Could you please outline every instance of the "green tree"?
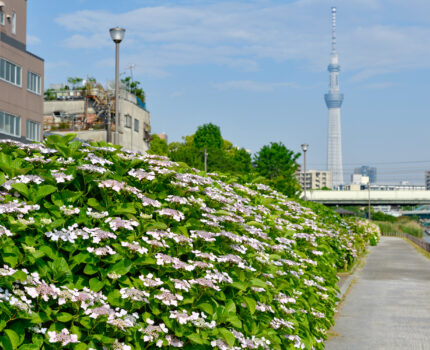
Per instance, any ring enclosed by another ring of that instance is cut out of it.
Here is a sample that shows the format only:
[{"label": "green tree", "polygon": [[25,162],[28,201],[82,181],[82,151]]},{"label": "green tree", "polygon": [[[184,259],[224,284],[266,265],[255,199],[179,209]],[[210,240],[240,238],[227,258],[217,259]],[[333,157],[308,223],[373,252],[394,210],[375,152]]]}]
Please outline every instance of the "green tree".
[{"label": "green tree", "polygon": [[165,156],[169,155],[168,154],[168,145],[166,141],[167,140],[161,139],[157,134],[156,136],[155,134],[151,136],[150,146],[149,153],[154,154]]},{"label": "green tree", "polygon": [[199,169],[203,169],[203,161],[202,156],[200,151],[196,149],[193,145],[193,140],[194,136],[192,135],[183,137],[184,142],[173,142],[168,145],[168,155],[171,160],[178,162],[182,162],[187,164],[192,167],[198,168]]},{"label": "green tree", "polygon": [[229,141],[222,138],[219,127],[211,123],[199,127],[194,135],[187,136],[183,138],[184,142],[178,142],[170,143],[168,154],[173,161],[187,163],[189,166],[204,170],[204,149],[206,148],[208,154],[207,165],[208,172],[214,171],[238,175],[248,175],[252,169],[251,156],[245,149],[236,147]]},{"label": "green tree", "polygon": [[198,149],[202,150],[205,148],[209,150],[221,149],[223,146],[223,137],[222,139],[220,128],[212,123],[208,123],[198,127],[193,140],[193,145]]},{"label": "green tree", "polygon": [[263,146],[258,153],[255,154],[254,161],[255,169],[256,173],[264,177],[269,180],[271,185],[279,191],[289,196],[296,195],[300,188],[300,186],[297,180],[294,176],[298,168],[296,161],[300,155],[300,153],[295,153],[287,148],[282,142],[273,142],[268,145]]}]

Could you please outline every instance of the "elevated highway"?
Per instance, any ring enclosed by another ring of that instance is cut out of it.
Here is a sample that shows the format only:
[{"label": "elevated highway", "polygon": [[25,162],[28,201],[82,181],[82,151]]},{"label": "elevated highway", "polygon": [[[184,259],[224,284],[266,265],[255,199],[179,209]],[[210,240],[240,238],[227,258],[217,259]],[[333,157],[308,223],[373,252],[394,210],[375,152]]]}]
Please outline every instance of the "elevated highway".
[{"label": "elevated highway", "polygon": [[367,205],[369,202],[369,197],[371,205],[421,205],[430,204],[430,191],[422,190],[391,190],[387,191],[377,190],[366,191],[368,190],[350,191],[333,191],[309,190],[306,192],[308,200],[328,205]]}]

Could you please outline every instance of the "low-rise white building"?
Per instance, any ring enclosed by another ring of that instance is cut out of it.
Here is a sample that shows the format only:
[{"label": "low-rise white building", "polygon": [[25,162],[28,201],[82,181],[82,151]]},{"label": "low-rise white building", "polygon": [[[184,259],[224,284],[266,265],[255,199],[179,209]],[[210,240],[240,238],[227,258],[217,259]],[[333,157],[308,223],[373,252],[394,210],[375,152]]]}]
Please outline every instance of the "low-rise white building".
[{"label": "low-rise white building", "polygon": [[320,189],[327,188],[332,189],[332,175],[330,171],[324,170],[307,170],[305,176],[304,172],[296,172],[296,176],[302,188],[311,189]]},{"label": "low-rise white building", "polygon": [[76,133],[78,139],[89,141],[107,141],[107,135],[108,123],[111,119],[112,142],[132,151],[146,152],[149,148],[151,125],[150,113],[146,110],[146,106],[132,94],[124,90],[120,91],[119,106],[120,115],[119,123],[116,123],[114,112],[115,108],[114,92],[100,87],[84,90],[50,90],[51,99],[44,102],[44,131],[48,133],[63,134]]}]

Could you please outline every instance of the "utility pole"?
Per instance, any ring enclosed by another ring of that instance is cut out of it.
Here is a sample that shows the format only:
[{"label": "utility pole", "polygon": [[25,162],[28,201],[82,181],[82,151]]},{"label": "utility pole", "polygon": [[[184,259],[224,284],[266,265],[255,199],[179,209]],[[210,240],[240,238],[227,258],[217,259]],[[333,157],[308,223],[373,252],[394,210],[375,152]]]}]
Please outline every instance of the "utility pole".
[{"label": "utility pole", "polygon": [[370,180],[369,178],[368,187],[368,220],[371,220],[371,213],[370,198]]},{"label": "utility pole", "polygon": [[306,187],[306,179],[307,181],[306,174],[306,153],[308,149],[309,145],[307,144],[302,144],[301,147],[303,151],[304,157],[304,183],[303,187],[304,193],[304,198],[305,202],[307,200]]},{"label": "utility pole", "polygon": [[207,172],[207,159],[208,155],[207,150],[208,149],[204,148],[204,171]]}]

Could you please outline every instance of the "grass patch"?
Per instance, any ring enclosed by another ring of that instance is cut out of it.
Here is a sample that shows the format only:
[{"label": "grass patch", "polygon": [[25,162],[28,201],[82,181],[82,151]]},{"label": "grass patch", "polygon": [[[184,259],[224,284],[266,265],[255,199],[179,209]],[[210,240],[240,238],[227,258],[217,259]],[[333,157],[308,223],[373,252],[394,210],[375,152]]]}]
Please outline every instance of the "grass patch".
[{"label": "grass patch", "polygon": [[408,243],[418,252],[422,255],[429,259],[430,259],[430,252],[427,251],[422,248],[416,244],[412,241],[406,238],[401,237],[403,238],[402,239]]},{"label": "grass patch", "polygon": [[395,233],[404,233],[420,238],[424,237],[424,230],[420,224],[412,219],[405,217],[399,217],[396,222],[380,221],[374,221],[380,228],[382,234]]}]

